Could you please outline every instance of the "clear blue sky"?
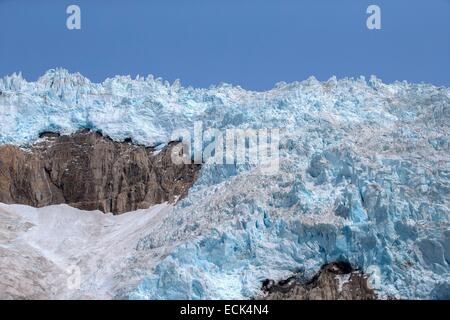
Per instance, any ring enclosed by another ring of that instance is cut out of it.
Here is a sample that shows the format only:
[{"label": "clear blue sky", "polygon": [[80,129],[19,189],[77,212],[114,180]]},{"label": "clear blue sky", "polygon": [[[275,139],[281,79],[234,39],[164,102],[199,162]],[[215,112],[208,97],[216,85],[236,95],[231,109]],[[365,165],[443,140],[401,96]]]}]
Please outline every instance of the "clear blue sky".
[{"label": "clear blue sky", "polygon": [[[323,81],[333,75],[340,77],[375,74],[385,81],[404,80],[450,86],[450,0],[186,0],[79,0],[0,0],[0,77],[20,70],[28,80],[35,80],[49,68],[64,67],[73,72],[77,71],[97,82],[117,74],[146,75],[150,73],[170,81],[180,78],[183,84],[203,87],[223,82],[236,84],[248,89],[261,90],[271,88],[276,82],[302,80],[312,75]],[[366,28],[366,9],[369,4],[378,4],[382,10],[382,31],[371,31]],[[82,30],[66,30],[66,7],[70,4],[80,5],[82,13]]]}]

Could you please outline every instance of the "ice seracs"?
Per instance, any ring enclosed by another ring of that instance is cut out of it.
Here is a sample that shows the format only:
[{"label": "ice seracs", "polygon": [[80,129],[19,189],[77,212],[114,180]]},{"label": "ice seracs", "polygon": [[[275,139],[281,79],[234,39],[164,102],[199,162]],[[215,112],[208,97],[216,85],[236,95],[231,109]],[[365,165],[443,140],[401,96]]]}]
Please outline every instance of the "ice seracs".
[{"label": "ice seracs", "polygon": [[178,84],[171,85],[153,77],[134,79],[118,76],[96,84],[62,70],[53,70],[36,82],[27,82],[17,75],[0,80],[0,143],[27,144],[35,140],[41,131],[57,131],[67,135],[81,128],[95,129],[120,141],[130,136],[136,144],[155,145],[167,143],[172,132],[179,129],[193,130],[195,121],[201,121],[206,128],[280,128],[280,170],[271,176],[259,175],[257,166],[238,164],[215,165],[206,159],[200,176],[185,198],[158,222],[158,228],[152,228],[136,239],[134,255],[138,257],[152,257],[152,263],[139,264],[139,279],[134,286],[119,290],[116,296],[137,299],[230,299],[255,297],[259,293],[263,279],[283,280],[301,268],[306,276],[315,274],[325,264],[338,260],[347,262],[363,271],[377,270],[376,293],[381,297],[416,298],[445,298],[450,284],[450,140],[450,88],[400,82],[385,84],[377,78],[337,79],[321,82],[314,78],[290,84],[280,83],[270,91],[256,92],[229,85],[222,85],[205,89],[184,88]]}]

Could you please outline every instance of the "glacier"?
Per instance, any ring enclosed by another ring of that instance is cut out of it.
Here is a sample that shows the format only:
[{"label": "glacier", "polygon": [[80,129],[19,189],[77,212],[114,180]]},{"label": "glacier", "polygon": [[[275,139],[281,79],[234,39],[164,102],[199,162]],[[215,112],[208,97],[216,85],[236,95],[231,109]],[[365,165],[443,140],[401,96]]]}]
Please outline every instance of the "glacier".
[{"label": "glacier", "polygon": [[450,88],[404,82],[384,83],[378,78],[338,79],[333,77],[323,83],[312,77],[302,82],[279,83],[272,89],[264,92],[248,91],[238,86],[223,84],[205,89],[183,87],[178,80],[172,84],[152,76],[135,78],[119,76],[94,84],[80,74],[71,74],[63,69],[50,70],[35,82],[27,82],[20,74],[4,77],[0,82],[0,144],[13,144],[25,147],[37,140],[41,132],[73,133],[82,128],[96,130],[119,141],[131,138],[134,143],[156,147],[170,142],[172,133],[179,129],[193,130],[194,122],[201,121],[204,127],[225,130],[231,128],[280,128],[279,170],[271,176],[261,174],[258,165],[235,164],[217,165],[207,158],[202,167],[201,176],[189,192],[188,196],[177,203],[159,224],[136,242],[134,255],[153,257],[157,263],[140,266],[142,278],[134,287],[117,292],[117,297],[135,299],[247,299],[257,296],[264,278],[281,279],[299,271],[310,277],[325,263],[344,259],[372,276],[373,285],[381,298],[436,299],[450,298]]}]

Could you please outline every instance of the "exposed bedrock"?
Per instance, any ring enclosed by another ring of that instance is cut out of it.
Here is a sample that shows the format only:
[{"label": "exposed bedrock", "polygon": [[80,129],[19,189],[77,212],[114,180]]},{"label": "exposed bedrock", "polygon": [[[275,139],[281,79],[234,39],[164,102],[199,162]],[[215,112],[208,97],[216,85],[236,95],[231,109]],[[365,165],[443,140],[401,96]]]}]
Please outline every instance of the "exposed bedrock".
[{"label": "exposed bedrock", "polygon": [[369,285],[367,276],[360,271],[353,268],[349,263],[343,262],[335,262],[324,265],[321,269],[312,279],[308,280],[302,279],[301,275],[295,275],[285,280],[280,281],[276,283],[272,280],[265,280],[262,288],[264,295],[259,299],[278,300],[370,300],[377,299],[375,292]]},{"label": "exposed bedrock", "polygon": [[168,201],[173,202],[187,194],[188,189],[192,186],[199,174],[200,166],[195,164],[177,165],[172,162],[171,153],[176,143],[171,143],[159,151],[146,147],[134,145],[130,142],[116,142],[96,132],[83,130],[69,136],[60,136],[56,134],[44,134],[41,139],[28,149],[24,149],[10,145],[0,146],[0,202],[11,204],[23,204],[38,207],[64,203],[83,210],[98,210],[118,214],[134,210],[147,208],[152,205]]}]

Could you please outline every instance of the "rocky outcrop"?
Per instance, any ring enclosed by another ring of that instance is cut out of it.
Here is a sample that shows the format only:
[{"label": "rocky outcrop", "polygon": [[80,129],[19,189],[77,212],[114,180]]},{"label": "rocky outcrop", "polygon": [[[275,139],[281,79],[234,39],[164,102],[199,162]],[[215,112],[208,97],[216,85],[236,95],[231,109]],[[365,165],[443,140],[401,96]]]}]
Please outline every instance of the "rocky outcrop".
[{"label": "rocky outcrop", "polygon": [[369,287],[367,277],[360,271],[356,270],[349,264],[345,262],[335,262],[323,266],[319,272],[309,281],[302,280],[301,277],[296,275],[276,283],[272,280],[266,279],[263,284],[263,294],[259,299],[276,300],[370,300],[377,299],[375,292]]},{"label": "rocky outcrop", "polygon": [[172,202],[185,195],[196,179],[199,173],[200,166],[195,164],[177,165],[171,161],[171,152],[177,143],[171,143],[158,152],[152,148],[134,145],[129,141],[117,142],[96,132],[84,130],[69,136],[60,136],[56,134],[43,134],[41,139],[29,148],[25,149],[10,145],[0,146],[0,202],[11,204],[22,204],[38,207],[64,203],[83,210],[98,210],[118,214],[134,210],[147,208],[153,205],[167,201]]}]

